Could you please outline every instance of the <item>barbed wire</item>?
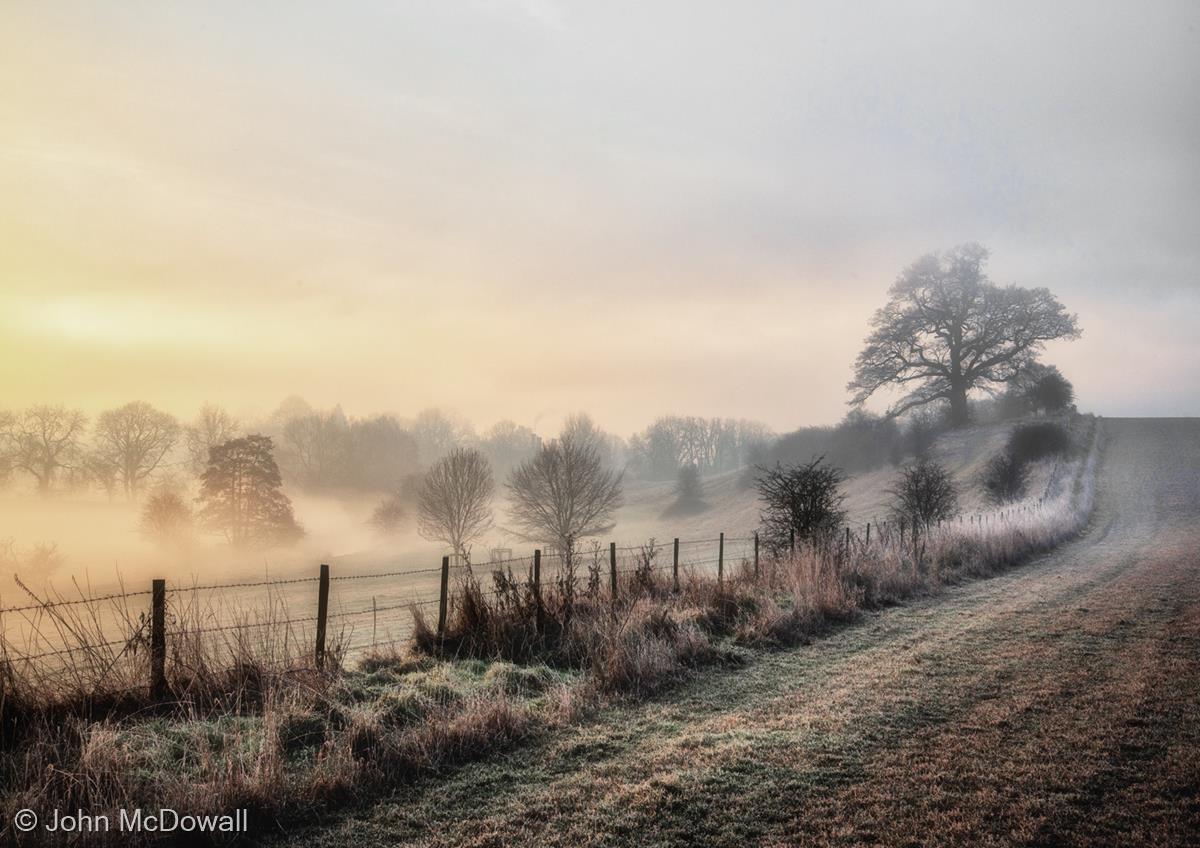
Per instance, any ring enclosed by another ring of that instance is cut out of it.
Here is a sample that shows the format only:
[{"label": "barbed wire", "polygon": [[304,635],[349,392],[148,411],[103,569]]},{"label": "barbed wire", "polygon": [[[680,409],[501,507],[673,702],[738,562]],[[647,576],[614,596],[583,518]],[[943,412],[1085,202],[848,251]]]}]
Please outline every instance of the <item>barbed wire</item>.
[{"label": "barbed wire", "polygon": [[53,656],[57,656],[98,650],[104,648],[119,646],[128,646],[136,642],[138,638],[136,634],[132,637],[99,643],[84,643],[51,651],[28,655],[16,655],[14,659],[10,659],[6,651],[4,658],[10,662],[14,661],[28,661]]},{"label": "barbed wire", "polygon": [[290,578],[268,579],[254,581],[221,583],[186,586],[168,586],[166,590],[170,593],[177,593],[221,590],[307,583],[320,581],[320,576]]},{"label": "barbed wire", "polygon": [[[340,574],[330,576],[330,581],[358,580],[391,577],[441,573],[441,566],[434,568],[421,569],[402,571],[378,572],[371,573],[351,574],[346,575]],[[460,564],[448,566],[450,571],[461,570],[468,566]],[[320,578],[311,578],[315,580]]]},{"label": "barbed wire", "polygon": [[24,605],[0,608],[0,614],[30,611],[68,606],[99,603],[112,600],[151,595],[151,590],[135,590],[137,591],[112,593],[105,595],[58,601],[41,601]]}]

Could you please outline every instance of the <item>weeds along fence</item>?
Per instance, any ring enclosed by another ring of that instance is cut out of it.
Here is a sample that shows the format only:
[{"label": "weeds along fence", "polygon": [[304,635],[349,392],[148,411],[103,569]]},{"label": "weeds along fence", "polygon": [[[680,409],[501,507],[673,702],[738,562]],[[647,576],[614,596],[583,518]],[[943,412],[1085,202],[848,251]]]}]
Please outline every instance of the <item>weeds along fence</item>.
[{"label": "weeds along fence", "polygon": [[[448,555],[429,568],[343,573],[323,563],[309,576],[186,585],[155,578],[148,587],[95,595],[41,597],[25,586],[30,602],[0,609],[0,687],[18,680],[49,692],[140,693],[162,698],[190,684],[249,667],[319,671],[335,668],[351,658],[407,639],[418,616],[442,633],[456,598],[455,585],[469,577],[483,584],[482,597],[494,597],[507,585],[521,584],[539,599],[542,586],[569,581],[581,591],[602,592],[614,601],[648,577],[679,590],[682,582],[715,577],[717,581],[757,578],[769,561],[795,554],[796,539],[789,539],[790,550],[770,552],[756,533],[695,539],[649,540],[641,544],[591,543],[567,558],[555,551],[535,550],[529,555],[479,563],[455,562]],[[965,515],[930,525],[903,519],[847,525],[824,541],[833,561],[918,555],[930,538],[955,533],[1002,532],[1016,523],[1037,521],[1058,501],[1046,496],[994,512]]]},{"label": "weeds along fence", "polygon": [[[646,577],[679,592],[682,581],[757,579],[780,562],[795,559],[798,541],[793,537],[781,550],[769,551],[756,532],[746,534],[625,544],[592,542],[581,546],[569,559],[552,550],[534,550],[528,555],[479,563],[457,562],[446,556],[426,568],[344,572],[321,563],[311,574],[286,578],[187,584],[156,579],[144,588],[121,587],[112,593],[42,597],[21,583],[29,602],[0,608],[0,699],[16,685],[44,692],[174,694],[194,683],[253,668],[320,672],[377,648],[390,647],[411,636],[417,618],[442,633],[461,582],[473,578],[486,599],[518,583],[540,599],[542,585],[570,583],[593,596],[600,592],[616,601]],[[999,538],[1016,534],[1058,540],[1077,530],[1091,509],[1099,437],[1094,422],[1084,437],[1085,455],[1056,463],[1042,492],[1019,503],[929,524],[902,518],[848,525],[823,540],[822,560],[854,567],[872,563],[901,562],[920,564],[925,546],[962,536]]]},{"label": "weeds along fence", "polygon": [[[448,556],[429,568],[343,572],[321,563],[310,576],[191,584],[155,579],[144,589],[123,586],[112,593],[40,596],[18,580],[30,601],[0,608],[0,686],[13,680],[34,681],[48,690],[111,692],[134,691],[165,694],[169,679],[196,677],[249,661],[272,668],[330,668],[375,648],[395,645],[411,633],[415,613],[445,625],[455,583],[469,574],[484,578],[499,572],[517,580],[559,580],[565,572],[562,555],[538,549],[529,555],[476,563],[454,561]],[[674,541],[672,565],[676,572],[709,568],[722,573],[727,564],[754,557],[754,537],[736,538],[723,535],[713,538]],[[576,561],[603,559],[609,583],[634,571],[648,550],[652,559],[661,555],[662,547],[652,542],[645,545],[598,545],[576,554]]]}]

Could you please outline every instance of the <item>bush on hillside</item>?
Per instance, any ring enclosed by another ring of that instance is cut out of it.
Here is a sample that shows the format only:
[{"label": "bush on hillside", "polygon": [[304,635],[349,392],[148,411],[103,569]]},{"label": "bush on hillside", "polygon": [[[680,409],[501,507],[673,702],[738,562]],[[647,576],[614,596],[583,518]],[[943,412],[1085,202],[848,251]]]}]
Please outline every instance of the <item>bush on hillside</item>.
[{"label": "bush on hillside", "polygon": [[895,461],[903,447],[903,436],[895,419],[881,417],[859,410],[850,412],[836,427],[805,427],[779,437],[767,452],[768,462],[790,464],[806,462],[817,456],[824,456],[834,465],[851,473],[871,470]]},{"label": "bush on hillside", "polygon": [[1049,457],[1065,455],[1070,450],[1070,435],[1062,424],[1052,422],[1039,422],[1020,426],[1014,429],[1008,438],[1007,453],[1016,461],[1025,464]]},{"label": "bush on hillside", "polygon": [[1018,461],[1010,452],[1006,451],[995,456],[987,463],[983,475],[982,483],[989,500],[997,504],[1009,502],[1019,498],[1024,494],[1028,481],[1029,473],[1028,464]]},{"label": "bush on hillside", "polygon": [[899,476],[888,492],[893,495],[892,512],[898,520],[911,519],[927,525],[952,516],[957,512],[958,494],[952,475],[939,463],[926,459],[921,459],[901,469]]},{"label": "bush on hillside", "polygon": [[789,550],[793,536],[797,542],[815,539],[839,529],[846,516],[841,507],[845,497],[839,489],[845,478],[841,470],[826,462],[823,456],[809,462],[790,466],[777,465],[774,469],[762,469],[756,485],[763,505],[761,514],[763,542],[769,551],[780,553]]}]

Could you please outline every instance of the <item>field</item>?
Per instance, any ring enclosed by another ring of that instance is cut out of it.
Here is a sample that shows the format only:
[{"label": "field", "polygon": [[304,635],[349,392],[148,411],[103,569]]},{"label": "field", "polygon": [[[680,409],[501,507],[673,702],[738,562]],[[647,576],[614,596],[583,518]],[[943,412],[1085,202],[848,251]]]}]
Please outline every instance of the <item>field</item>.
[{"label": "field", "polygon": [[511,753],[397,790],[386,802],[351,810],[321,825],[291,832],[284,842],[309,845],[745,845],[1187,845],[1200,833],[1200,614],[1200,424],[1194,420],[1106,420],[1107,444],[1092,522],[1082,538],[1025,567],[876,614],[805,647],[757,654],[743,669],[703,672],[652,700],[626,702],[573,727],[546,733]]}]

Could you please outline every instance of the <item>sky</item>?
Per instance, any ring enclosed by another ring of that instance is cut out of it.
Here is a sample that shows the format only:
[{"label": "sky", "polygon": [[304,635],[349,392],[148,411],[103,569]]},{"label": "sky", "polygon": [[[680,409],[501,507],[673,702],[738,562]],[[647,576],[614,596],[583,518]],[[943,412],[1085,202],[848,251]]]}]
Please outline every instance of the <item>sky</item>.
[{"label": "sky", "polygon": [[354,414],[445,406],[484,426],[506,417],[548,432],[570,411],[588,410],[602,426],[626,435],[665,413],[755,418],[780,431],[841,418],[854,357],[891,282],[917,256],[970,240],[989,246],[995,282],[1049,287],[1080,320],[1082,339],[1051,344],[1044,356],[1075,382],[1081,408],[1106,415],[1200,415],[1200,7],[1194,3],[575,3],[499,1],[451,3],[5,3],[0,9],[0,408],[59,401],[93,412],[138,397],[186,418],[206,399],[243,413],[266,413],[288,394]]}]

